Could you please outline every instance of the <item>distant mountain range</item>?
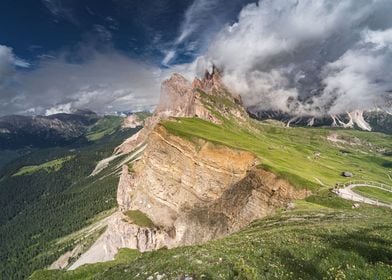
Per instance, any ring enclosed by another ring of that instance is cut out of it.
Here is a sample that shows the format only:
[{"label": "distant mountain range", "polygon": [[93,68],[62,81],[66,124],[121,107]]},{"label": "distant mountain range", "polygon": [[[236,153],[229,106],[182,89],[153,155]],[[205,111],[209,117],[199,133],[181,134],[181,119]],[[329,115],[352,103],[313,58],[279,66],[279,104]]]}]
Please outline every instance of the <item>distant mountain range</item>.
[{"label": "distant mountain range", "polygon": [[383,132],[383,133],[392,134],[392,114],[385,110],[380,109],[371,111],[365,111],[357,110],[343,114],[335,115],[326,115],[319,117],[308,115],[296,115],[279,111],[258,111],[250,107],[248,112],[253,119],[264,120],[271,119],[281,121],[287,126],[300,126],[323,127],[332,127],[351,128],[368,131]]},{"label": "distant mountain range", "polygon": [[25,146],[32,147],[47,147],[67,144],[82,136],[88,127],[96,123],[101,117],[89,110],[77,110],[69,114],[63,113],[46,116],[27,116],[13,115],[0,117],[0,147],[11,149],[20,148]]}]

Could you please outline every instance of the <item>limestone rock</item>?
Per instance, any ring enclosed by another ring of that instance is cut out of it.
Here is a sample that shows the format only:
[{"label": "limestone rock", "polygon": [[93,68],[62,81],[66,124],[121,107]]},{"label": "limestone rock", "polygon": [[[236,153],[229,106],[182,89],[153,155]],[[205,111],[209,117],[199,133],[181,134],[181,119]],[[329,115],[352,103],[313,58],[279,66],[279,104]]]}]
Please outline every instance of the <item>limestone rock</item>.
[{"label": "limestone rock", "polygon": [[[180,75],[176,74],[162,84],[161,100],[152,117],[147,119],[144,127],[139,133],[128,139],[116,150],[116,154],[127,154],[143,147],[143,152],[137,161],[133,162],[132,175],[125,164],[122,168],[117,195],[119,210],[114,216],[106,231],[92,247],[82,257],[73,268],[87,262],[111,260],[119,248],[124,247],[133,248],[142,251],[154,250],[163,247],[169,248],[184,245],[201,243],[236,231],[246,226],[253,221],[273,213],[277,208],[286,206],[292,199],[305,198],[310,193],[296,190],[290,184],[271,173],[257,168],[260,160],[252,153],[219,145],[200,139],[189,140],[169,133],[160,123],[161,120],[174,117],[196,117],[219,124],[223,118],[234,119],[241,125],[247,125],[248,116],[241,104],[241,97],[232,97],[222,83],[219,72],[215,70],[211,73],[207,73],[202,80],[196,79],[191,83]],[[156,228],[148,229],[133,225],[121,218],[123,212],[128,210],[140,210],[152,220]]]}]

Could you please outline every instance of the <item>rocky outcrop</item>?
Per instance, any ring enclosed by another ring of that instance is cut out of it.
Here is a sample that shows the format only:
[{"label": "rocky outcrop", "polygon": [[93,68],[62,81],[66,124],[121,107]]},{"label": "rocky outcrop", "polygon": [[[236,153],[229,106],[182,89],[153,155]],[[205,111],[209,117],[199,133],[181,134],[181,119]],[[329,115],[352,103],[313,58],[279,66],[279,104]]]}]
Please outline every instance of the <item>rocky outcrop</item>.
[{"label": "rocky outcrop", "polygon": [[117,212],[111,216],[107,226],[107,230],[103,233],[87,252],[82,255],[69,269],[72,270],[84,264],[108,261],[113,260],[118,251],[119,248],[132,248],[137,249],[142,252],[157,249],[162,247],[170,241],[166,241],[169,237],[167,233],[158,229],[144,228],[129,223],[121,212]]},{"label": "rocky outcrop", "polygon": [[134,167],[136,175],[130,186],[131,202],[130,209],[139,209],[148,215],[154,223],[164,229],[173,231],[175,234],[170,245],[174,246],[199,243],[233,232],[244,227],[254,220],[273,213],[278,207],[282,207],[292,199],[303,198],[308,194],[303,191],[296,191],[290,184],[271,173],[257,169],[258,159],[251,153],[213,144],[200,139],[195,143],[185,139],[169,134],[162,126],[158,126],[149,137],[149,144],[142,159]]},{"label": "rocky outcrop", "polygon": [[120,211],[125,211],[125,210],[130,208],[131,204],[131,192],[134,190],[130,187],[132,184],[132,178],[127,165],[123,165],[121,175],[119,181],[117,192],[117,202]]},{"label": "rocky outcrop", "polygon": [[[219,198],[210,203],[194,208],[180,216],[176,223],[177,242],[183,245],[188,244],[193,244],[207,241],[217,237],[226,235],[239,230],[250,224],[254,220],[259,219],[272,214],[279,208],[288,206],[291,200],[305,198],[309,193],[304,190],[296,190],[284,180],[280,179],[272,173],[260,169],[254,168],[248,172],[244,178],[229,187],[223,192]],[[203,229],[202,231],[197,229]]]},{"label": "rocky outcrop", "polygon": [[224,86],[218,71],[214,68],[212,73],[207,72],[203,79],[195,78],[192,83],[180,74],[174,74],[167,80],[162,83],[160,101],[152,116],[145,120],[143,129],[139,133],[128,139],[116,149],[115,154],[126,154],[131,152],[138,146],[143,144],[147,139],[151,132],[160,121],[168,118],[177,117],[196,117],[218,124],[222,123],[220,116],[230,119],[233,118],[240,122],[244,122],[248,120],[248,115],[242,106],[241,96],[233,97]]},{"label": "rocky outcrop", "polygon": [[132,115],[131,115],[124,117],[122,125],[122,128],[135,128],[143,125],[143,121],[135,114],[134,114]]},{"label": "rocky outcrop", "polygon": [[135,177],[130,186],[131,192],[131,204],[130,209],[138,209],[147,214],[155,224],[168,229],[172,228],[179,214],[188,209],[193,209],[195,205],[209,203],[219,198],[227,187],[241,180],[258,162],[255,156],[248,152],[231,149],[223,146],[218,146],[200,139],[195,143],[170,134],[161,126],[157,126],[149,137],[147,147],[141,160],[134,165]]},{"label": "rocky outcrop", "polygon": [[[177,73],[163,83],[161,101],[153,115],[146,121],[145,126],[139,133],[126,141],[115,152],[119,154],[135,152],[143,146],[143,152],[140,157],[132,160],[132,171],[127,165],[123,166],[118,188],[117,199],[119,210],[114,216],[106,231],[93,246],[72,268],[87,262],[102,261],[113,259],[115,252],[122,247],[134,248],[142,251],[158,249],[164,246],[169,248],[184,245],[201,243],[225,235],[243,228],[256,219],[264,217],[272,213],[279,207],[283,207],[293,199],[302,198],[309,194],[303,191],[299,191],[285,181],[271,173],[257,168],[260,161],[256,156],[249,152],[215,144],[201,139],[189,139],[171,134],[159,122],[164,119],[175,117],[198,117],[218,124],[228,119],[234,120],[240,125],[247,123],[248,115],[241,105],[241,99],[232,97],[223,85],[218,72],[206,73],[203,80],[196,79],[191,83]],[[142,228],[125,219],[123,213],[129,210],[139,210],[154,223],[154,228]]]}]

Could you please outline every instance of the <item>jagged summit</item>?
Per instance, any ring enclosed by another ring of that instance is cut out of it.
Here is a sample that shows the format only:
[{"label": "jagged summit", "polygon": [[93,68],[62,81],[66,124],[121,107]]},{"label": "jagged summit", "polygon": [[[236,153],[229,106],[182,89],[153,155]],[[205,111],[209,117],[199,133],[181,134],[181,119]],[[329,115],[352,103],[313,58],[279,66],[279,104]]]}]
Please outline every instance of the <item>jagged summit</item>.
[{"label": "jagged summit", "polygon": [[234,119],[238,122],[246,122],[248,119],[248,114],[242,105],[242,101],[240,96],[234,97],[223,83],[220,72],[213,66],[213,70],[210,74],[207,70],[205,76],[201,79],[195,77],[192,83],[180,74],[176,73],[162,83],[160,101],[152,116],[146,120],[144,128],[137,134],[123,143],[116,151],[118,153],[128,153],[146,140],[149,134],[160,121],[171,118],[188,117],[195,117],[221,125],[224,119]]},{"label": "jagged summit", "polygon": [[162,83],[161,90],[161,95],[159,104],[154,113],[163,117],[190,117],[194,116],[216,122],[217,120],[205,110],[203,110],[204,105],[200,103],[202,98],[207,96],[200,97],[202,94],[224,98],[233,103],[240,103],[241,98],[236,98],[229,93],[222,81],[220,73],[214,66],[211,74],[207,69],[204,76],[201,80],[197,77],[191,82],[181,75],[176,73]]},{"label": "jagged summit", "polygon": [[[174,125],[181,123],[182,118],[196,118],[224,126],[228,124],[241,126],[249,125],[247,112],[242,106],[239,98],[234,98],[223,84],[219,72],[214,68],[211,73],[207,72],[203,79],[195,78],[192,83],[180,74],[174,74],[162,83],[160,102],[153,115],[146,121],[143,129],[120,145],[111,160],[121,155],[126,157],[119,165],[121,175],[117,192],[118,211],[111,217],[106,231],[96,242],[70,269],[73,269],[85,263],[109,260],[114,258],[118,248],[125,247],[146,251],[162,248],[201,243],[239,230],[254,220],[262,217],[287,204],[291,199],[306,197],[307,191],[298,191],[289,183],[269,172],[258,169],[259,160],[253,153],[214,144],[200,138],[193,141],[170,132],[165,126],[168,120]],[[155,226],[149,229],[126,221],[126,211],[139,211],[145,214]]]}]

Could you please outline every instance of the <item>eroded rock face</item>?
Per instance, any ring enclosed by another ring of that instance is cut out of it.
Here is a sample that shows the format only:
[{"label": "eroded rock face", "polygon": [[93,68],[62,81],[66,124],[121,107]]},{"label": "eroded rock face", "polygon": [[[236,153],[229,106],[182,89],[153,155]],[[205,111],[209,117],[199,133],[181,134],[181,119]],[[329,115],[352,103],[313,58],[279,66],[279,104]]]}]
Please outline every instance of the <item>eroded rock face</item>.
[{"label": "eroded rock face", "polygon": [[[126,154],[132,152],[137,146],[146,142],[151,132],[160,121],[172,117],[197,117],[220,125],[222,122],[218,117],[211,112],[211,108],[217,111],[223,116],[230,118],[235,118],[239,121],[247,121],[248,115],[242,106],[241,96],[234,97],[229,94],[222,81],[219,72],[215,71],[211,74],[207,72],[205,76],[202,80],[196,78],[192,83],[182,76],[178,74],[173,74],[172,77],[162,83],[160,101],[152,116],[145,121],[143,129],[120,145],[114,153],[121,154]],[[237,105],[233,106],[226,106],[220,101],[227,100]]]},{"label": "eroded rock face", "polygon": [[[176,223],[178,242],[184,245],[193,244],[207,241],[217,237],[226,235],[239,230],[250,224],[254,220],[262,218],[275,212],[277,208],[286,207],[289,205],[291,200],[304,198],[309,194],[305,191],[295,190],[290,184],[271,173],[260,169],[254,168],[247,173],[241,180],[230,186],[223,192],[219,198],[210,203],[196,207],[180,216]],[[201,227],[203,231],[198,231]]]},{"label": "eroded rock face", "polygon": [[119,181],[117,192],[117,202],[120,211],[123,211],[130,208],[131,204],[131,194],[133,190],[131,187],[132,185],[132,177],[130,173],[129,172],[128,167],[127,165],[123,165],[121,175]]},{"label": "eroded rock face", "polygon": [[198,204],[203,204],[211,202],[219,198],[226,188],[242,179],[248,171],[256,165],[257,161],[254,155],[248,152],[235,150],[200,140],[196,144],[182,138],[169,134],[162,126],[158,126],[149,136],[148,145],[141,160],[134,165],[135,177],[130,186],[131,190],[131,209],[139,209],[150,217],[156,225],[166,228],[172,228],[179,214],[185,210],[194,208]]},{"label": "eroded rock face", "polygon": [[154,250],[162,247],[166,244],[170,243],[170,238],[167,233],[158,229],[144,228],[129,223],[121,212],[117,212],[111,216],[107,226],[107,230],[103,233],[87,252],[82,255],[70,268],[71,271],[84,264],[108,261],[113,260],[118,251],[119,248],[130,248],[137,249],[142,252]]},{"label": "eroded rock face", "polygon": [[[126,141],[117,149],[116,153],[130,153],[141,147],[146,147],[141,157],[134,162],[131,170],[124,164],[117,194],[119,208],[108,228],[90,250],[85,253],[76,265],[78,266],[90,260],[91,256],[99,256],[99,261],[112,259],[119,248],[124,247],[138,249],[142,251],[158,249],[164,246],[169,248],[184,245],[201,243],[225,235],[243,228],[253,221],[271,214],[278,208],[286,205],[293,199],[306,197],[307,193],[295,190],[291,185],[268,172],[256,168],[260,161],[252,153],[214,144],[200,139],[186,139],[169,133],[159,122],[163,119],[171,117],[197,117],[220,124],[222,116],[231,119],[246,123],[248,117],[241,104],[241,99],[230,96],[222,84],[218,73],[207,74],[203,80],[196,79],[191,83],[178,74],[163,83],[161,102],[152,117],[147,120],[143,129],[136,135]],[[151,229],[143,229],[122,219],[123,213],[128,210],[139,210],[148,216],[156,227]]]},{"label": "eroded rock face", "polygon": [[130,209],[137,209],[147,214],[159,228],[171,233],[172,240],[166,246],[170,247],[175,246],[201,243],[238,230],[246,226],[254,220],[270,215],[278,208],[286,205],[293,199],[303,198],[308,194],[303,191],[298,191],[285,181],[266,171],[257,169],[258,159],[251,153],[215,145],[199,139],[196,143],[170,134],[161,126],[159,126],[150,134],[148,147],[143,157],[134,167],[135,172],[134,178],[128,188],[130,196],[126,201],[131,201]]}]

